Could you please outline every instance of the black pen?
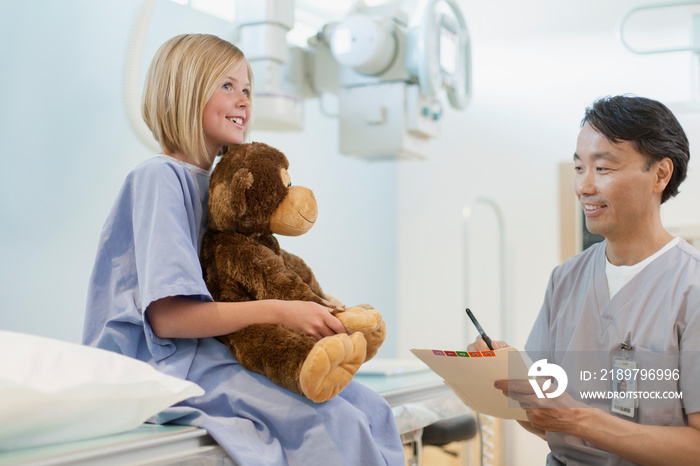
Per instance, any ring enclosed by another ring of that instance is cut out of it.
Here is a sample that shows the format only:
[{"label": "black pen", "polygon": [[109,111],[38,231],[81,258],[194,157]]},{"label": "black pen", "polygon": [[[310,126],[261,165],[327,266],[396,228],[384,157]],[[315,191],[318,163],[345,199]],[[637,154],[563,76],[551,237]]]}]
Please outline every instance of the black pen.
[{"label": "black pen", "polygon": [[487,345],[490,350],[494,350],[491,340],[486,334],[477,320],[470,310],[471,309],[467,308],[466,312],[478,331],[484,341]]}]

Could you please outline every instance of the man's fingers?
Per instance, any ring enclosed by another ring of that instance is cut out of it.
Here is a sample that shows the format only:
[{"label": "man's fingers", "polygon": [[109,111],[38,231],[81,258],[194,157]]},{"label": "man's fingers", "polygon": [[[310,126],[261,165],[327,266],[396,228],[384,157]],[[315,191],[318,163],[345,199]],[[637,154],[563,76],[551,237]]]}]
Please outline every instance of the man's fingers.
[{"label": "man's fingers", "polygon": [[494,383],[494,387],[501,390],[511,392],[523,393],[528,394],[533,394],[534,391],[528,380],[518,379],[501,379],[503,380],[498,380]]}]

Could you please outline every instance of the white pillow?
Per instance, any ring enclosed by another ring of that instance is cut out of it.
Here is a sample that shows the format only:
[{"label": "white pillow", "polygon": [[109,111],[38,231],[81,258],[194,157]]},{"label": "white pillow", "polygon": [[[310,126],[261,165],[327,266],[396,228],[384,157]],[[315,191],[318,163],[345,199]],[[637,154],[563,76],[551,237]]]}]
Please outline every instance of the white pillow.
[{"label": "white pillow", "polygon": [[48,444],[73,441],[117,433],[135,429],[150,417],[170,406],[190,397],[204,395],[204,390],[194,383],[163,374],[146,363],[108,351],[31,335],[4,331],[0,331],[0,450],[18,449]]}]

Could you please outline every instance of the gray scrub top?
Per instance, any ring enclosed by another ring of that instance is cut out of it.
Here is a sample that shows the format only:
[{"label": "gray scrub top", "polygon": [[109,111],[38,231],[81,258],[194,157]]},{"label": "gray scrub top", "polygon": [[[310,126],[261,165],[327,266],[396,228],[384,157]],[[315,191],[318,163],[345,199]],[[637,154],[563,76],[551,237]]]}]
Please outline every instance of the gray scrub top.
[{"label": "gray scrub top", "polygon": [[[599,243],[555,268],[550,279],[543,306],[530,334],[525,349],[534,362],[544,358],[563,367],[569,379],[567,391],[574,399],[611,413],[611,400],[581,400],[581,390],[612,390],[609,371],[615,358],[627,358],[637,362],[639,369],[668,369],[679,374],[679,380],[638,380],[638,390],[669,391],[682,392],[682,400],[640,400],[634,421],[642,424],[675,426],[687,424],[685,415],[700,411],[700,271],[700,252],[681,239],[678,244],[654,260],[610,299],[605,271],[605,242]],[[617,456],[599,449],[587,442],[567,434],[547,432],[547,440],[552,451],[548,458],[548,464],[633,464]],[[631,346],[632,350],[620,350],[623,342]],[[587,381],[582,374],[584,370],[590,371]],[[591,374],[596,374],[596,380],[592,380]]]}]

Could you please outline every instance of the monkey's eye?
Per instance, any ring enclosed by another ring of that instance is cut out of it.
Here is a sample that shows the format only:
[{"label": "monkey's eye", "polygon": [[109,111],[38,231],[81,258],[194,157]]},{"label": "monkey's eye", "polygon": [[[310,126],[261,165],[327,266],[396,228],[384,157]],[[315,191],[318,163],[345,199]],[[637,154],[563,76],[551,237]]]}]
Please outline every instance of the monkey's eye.
[{"label": "monkey's eye", "polygon": [[281,180],[284,186],[288,188],[292,185],[290,176],[286,169],[282,168],[280,170],[280,174]]}]

